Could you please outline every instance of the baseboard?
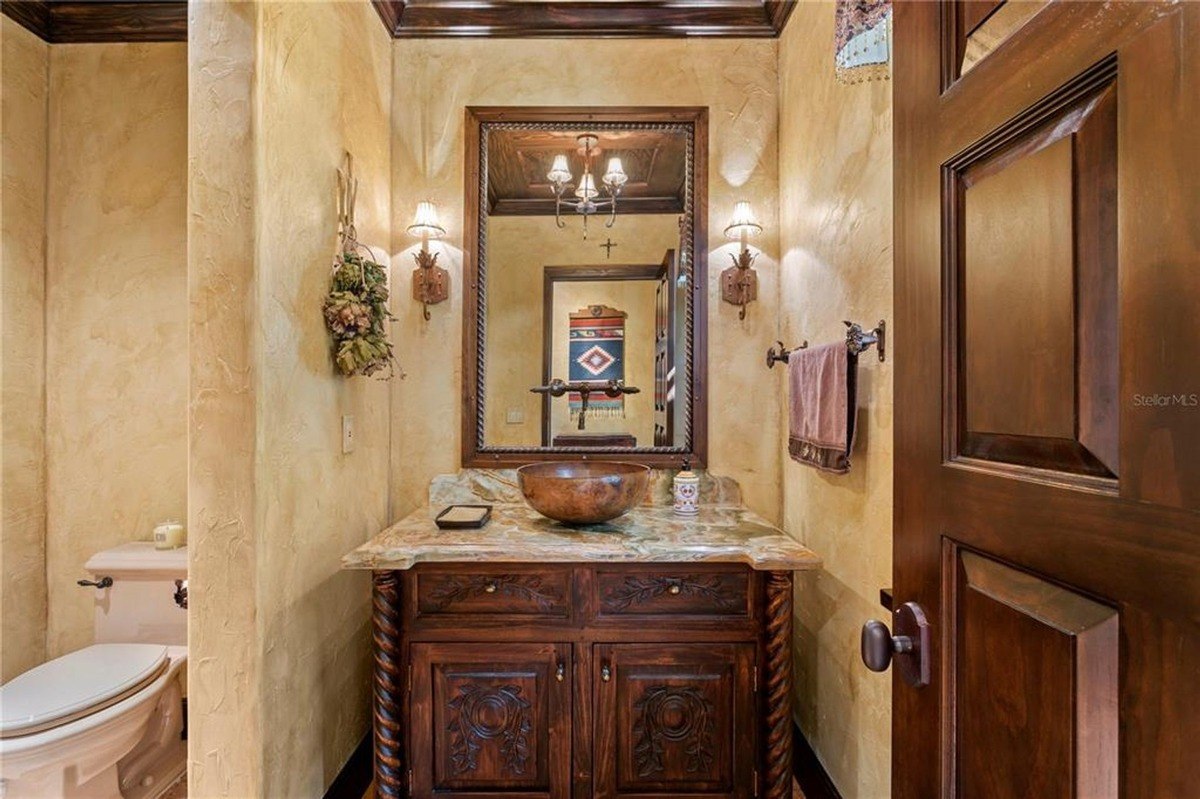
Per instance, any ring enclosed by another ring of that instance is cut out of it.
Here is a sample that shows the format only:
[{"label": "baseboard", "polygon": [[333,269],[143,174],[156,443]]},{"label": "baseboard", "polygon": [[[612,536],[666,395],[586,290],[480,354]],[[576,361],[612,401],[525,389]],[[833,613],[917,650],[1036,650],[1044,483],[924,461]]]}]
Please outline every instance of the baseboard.
[{"label": "baseboard", "polygon": [[324,799],[363,799],[372,783],[373,777],[373,756],[372,735],[369,731],[350,756],[324,795]]},{"label": "baseboard", "polygon": [[794,725],[793,738],[793,767],[795,777],[805,799],[842,799],[841,795],[798,726]]}]

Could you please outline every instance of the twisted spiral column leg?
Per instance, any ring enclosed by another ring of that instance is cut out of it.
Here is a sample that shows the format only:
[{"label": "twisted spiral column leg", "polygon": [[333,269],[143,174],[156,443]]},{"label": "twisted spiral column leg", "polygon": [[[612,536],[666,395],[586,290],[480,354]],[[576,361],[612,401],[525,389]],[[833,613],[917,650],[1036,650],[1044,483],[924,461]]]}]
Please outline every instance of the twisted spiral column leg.
[{"label": "twisted spiral column leg", "polygon": [[768,574],[766,585],[766,634],[765,638],[766,660],[765,666],[766,704],[765,722],[766,738],[766,759],[763,785],[765,799],[789,799],[792,795],[792,758],[793,750],[792,727],[792,651],[793,577],[791,572],[773,571]]},{"label": "twisted spiral column leg", "polygon": [[403,694],[400,622],[400,575],[394,571],[374,571],[373,576],[373,600],[372,627],[374,662],[373,688],[374,766],[376,796],[386,799],[400,799],[405,796],[404,742],[402,735],[403,714],[402,710]]}]

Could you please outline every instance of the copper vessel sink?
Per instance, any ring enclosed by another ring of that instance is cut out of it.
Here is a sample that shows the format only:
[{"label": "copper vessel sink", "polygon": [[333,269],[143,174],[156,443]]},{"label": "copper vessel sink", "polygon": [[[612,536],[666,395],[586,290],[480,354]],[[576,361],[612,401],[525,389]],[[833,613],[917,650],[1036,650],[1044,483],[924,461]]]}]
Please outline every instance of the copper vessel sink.
[{"label": "copper vessel sink", "polygon": [[578,525],[599,523],[622,516],[642,500],[649,484],[650,470],[648,466],[622,462],[579,461],[575,462],[543,462],[522,466],[517,471],[520,488],[528,504],[541,514],[557,521]]}]

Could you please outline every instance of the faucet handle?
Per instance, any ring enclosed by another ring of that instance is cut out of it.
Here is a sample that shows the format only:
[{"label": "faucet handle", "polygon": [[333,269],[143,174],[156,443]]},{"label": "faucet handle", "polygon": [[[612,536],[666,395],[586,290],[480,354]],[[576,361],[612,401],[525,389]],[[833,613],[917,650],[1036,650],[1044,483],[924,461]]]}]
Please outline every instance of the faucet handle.
[{"label": "faucet handle", "polygon": [[99,589],[103,589],[111,587],[114,582],[112,576],[103,576],[97,581],[82,579],[77,581],[77,585],[84,587],[93,587]]}]

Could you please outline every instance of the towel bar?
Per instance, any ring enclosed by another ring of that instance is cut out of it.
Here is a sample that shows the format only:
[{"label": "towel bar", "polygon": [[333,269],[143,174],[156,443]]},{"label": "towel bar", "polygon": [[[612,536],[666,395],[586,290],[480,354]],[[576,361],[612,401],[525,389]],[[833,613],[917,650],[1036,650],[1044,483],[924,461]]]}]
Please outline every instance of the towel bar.
[{"label": "towel bar", "polygon": [[[879,362],[885,361],[886,347],[886,320],[880,320],[875,328],[866,331],[858,324],[847,320],[843,320],[847,328],[845,340],[848,351],[854,355],[858,355],[867,350],[873,345],[877,348]],[[766,364],[768,368],[772,368],[776,362],[788,363],[790,354],[796,350],[807,348],[808,344],[807,339],[799,346],[790,350],[785,348],[782,341],[777,341],[778,350],[774,347],[769,348],[766,355]]]},{"label": "towel bar", "polygon": [[778,351],[773,347],[768,349],[766,357],[766,364],[768,368],[772,368],[776,362],[789,362],[789,357],[792,352],[798,349],[803,349],[808,347],[807,339],[800,345],[792,350],[785,348],[782,341],[777,341]]}]

